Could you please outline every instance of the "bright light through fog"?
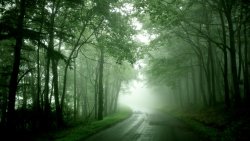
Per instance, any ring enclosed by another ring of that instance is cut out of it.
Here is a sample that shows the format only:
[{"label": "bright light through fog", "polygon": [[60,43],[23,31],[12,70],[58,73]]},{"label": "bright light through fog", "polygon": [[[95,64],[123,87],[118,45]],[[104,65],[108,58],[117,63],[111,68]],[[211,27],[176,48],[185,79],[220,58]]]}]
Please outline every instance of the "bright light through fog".
[{"label": "bright light through fog", "polygon": [[[136,18],[132,18],[130,23],[133,28],[138,31],[138,35],[137,33],[134,37],[133,35],[133,40],[138,41],[136,42],[140,42],[146,45],[149,45],[150,41],[154,40],[156,37],[156,35],[155,34],[151,34],[146,30],[141,29],[143,28],[143,24]],[[122,14],[123,15],[131,15],[136,12],[133,4],[129,3],[127,3],[123,4],[120,8],[114,8],[110,11],[113,12],[118,12]]]},{"label": "bright light through fog", "polygon": [[142,28],[142,23],[139,22],[137,18],[132,18],[131,23],[134,29],[137,30],[141,30]]},{"label": "bright light through fog", "polygon": [[145,44],[148,45],[149,45],[150,42],[156,38],[156,35],[154,34],[149,34],[146,30],[142,30],[141,33],[140,33],[133,37],[134,40]]},{"label": "bright light through fog", "polygon": [[115,8],[110,11],[114,12],[118,12],[122,14],[123,15],[130,15],[136,12],[135,11],[133,4],[129,3],[126,3],[124,4],[119,8]]},{"label": "bright light through fog", "polygon": [[[154,108],[155,108],[156,104],[156,97],[146,85],[145,79],[143,75],[144,74],[139,73],[137,79],[132,81],[128,84],[123,85],[123,88],[126,90],[121,92],[119,102],[122,104],[124,104],[132,108],[133,110],[138,111],[149,111],[149,109]],[[135,69],[139,70],[141,66],[142,67],[146,65],[142,62],[144,61],[140,61],[135,65]]]},{"label": "bright light through fog", "polygon": [[137,18],[133,18],[131,21],[131,24],[134,29],[138,31],[138,35],[137,33],[133,38],[135,41],[143,43],[147,45],[149,45],[150,41],[154,40],[156,37],[156,35],[155,34],[151,34],[147,32],[149,31],[145,30],[142,29],[143,25],[141,22],[139,22]]},{"label": "bright light through fog", "polygon": [[143,83],[139,81],[138,81],[135,80],[131,82],[128,86],[129,88],[128,93],[124,94],[121,94],[120,97],[120,103],[124,104],[130,107],[134,110],[142,110],[145,106],[147,102],[145,101],[148,101],[147,96],[148,95],[146,91]]}]

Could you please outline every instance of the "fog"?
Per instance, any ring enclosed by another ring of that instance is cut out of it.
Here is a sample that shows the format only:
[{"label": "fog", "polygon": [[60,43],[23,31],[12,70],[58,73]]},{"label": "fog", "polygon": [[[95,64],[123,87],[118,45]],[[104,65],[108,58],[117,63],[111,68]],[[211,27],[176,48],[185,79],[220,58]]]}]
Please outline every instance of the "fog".
[{"label": "fog", "polygon": [[[120,104],[126,105],[130,107],[132,110],[137,111],[148,111],[153,109],[160,108],[166,105],[166,100],[162,101],[163,97],[165,97],[165,96],[158,93],[157,94],[155,88],[149,87],[151,86],[147,86],[146,81],[147,80],[140,79],[136,79],[138,80],[133,80],[126,84],[123,84],[122,88],[123,88],[120,94],[119,100]],[[142,77],[142,75],[141,75],[138,77]]]}]

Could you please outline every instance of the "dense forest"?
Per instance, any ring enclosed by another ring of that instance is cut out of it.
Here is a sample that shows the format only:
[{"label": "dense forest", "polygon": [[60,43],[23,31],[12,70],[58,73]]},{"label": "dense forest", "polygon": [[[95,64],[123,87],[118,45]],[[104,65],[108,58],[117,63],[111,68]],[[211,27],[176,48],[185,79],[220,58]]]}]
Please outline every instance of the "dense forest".
[{"label": "dense forest", "polygon": [[[137,65],[147,81],[147,85],[154,88],[155,93],[163,94],[166,105],[180,108],[215,107],[222,106],[224,111],[235,112],[242,115],[249,111],[250,92],[250,51],[249,47],[250,37],[250,2],[245,0],[124,0],[0,0],[0,12],[0,101],[0,129],[10,131],[16,130],[41,131],[48,129],[59,129],[75,121],[103,120],[103,118],[117,111],[119,94],[123,89],[122,85],[137,77],[138,69],[134,68],[138,60],[143,60],[146,66]],[[143,42],[137,37],[140,33],[147,41]]]},{"label": "dense forest", "polygon": [[18,129],[26,129],[33,130],[51,128],[50,126],[56,127],[60,127],[64,125],[65,121],[81,119],[87,120],[92,117],[101,120],[105,116],[116,111],[118,96],[122,82],[127,81],[133,77],[134,73],[130,64],[135,63],[136,51],[136,45],[131,36],[134,32],[127,15],[122,15],[114,9],[122,4],[111,1],[53,0],[29,0],[11,1],[1,1],[1,37],[1,100],[1,106],[0,110],[1,120],[1,128]]},{"label": "dense forest", "polygon": [[235,107],[247,106],[250,97],[249,88],[249,49],[248,45],[249,39],[249,1],[225,0],[210,0],[208,1],[198,0],[192,2],[182,1],[163,2],[159,1],[149,2],[148,0],[146,5],[144,2],[137,4],[150,14],[150,21],[149,25],[153,31],[157,33],[158,37],[151,44],[155,50],[148,58],[148,63],[149,67],[146,71],[151,84],[158,85],[159,83],[171,88],[173,95],[181,107],[189,104],[209,106],[213,106],[224,101],[226,108]]}]

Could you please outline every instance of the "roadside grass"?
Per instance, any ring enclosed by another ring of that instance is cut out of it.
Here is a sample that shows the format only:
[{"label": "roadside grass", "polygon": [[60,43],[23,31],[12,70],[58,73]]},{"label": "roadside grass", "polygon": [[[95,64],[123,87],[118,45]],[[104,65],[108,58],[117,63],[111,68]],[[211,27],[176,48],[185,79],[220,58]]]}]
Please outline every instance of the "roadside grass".
[{"label": "roadside grass", "polygon": [[93,121],[87,124],[82,124],[68,129],[64,129],[59,131],[50,132],[42,135],[34,139],[37,141],[52,141],[50,140],[57,141],[74,141],[83,140],[100,131],[107,128],[112,126],[126,119],[132,115],[132,111],[130,108],[122,106],[122,107],[119,108],[118,112],[104,118],[103,120],[99,121]]},{"label": "roadside grass", "polygon": [[208,108],[202,108],[198,109],[188,108],[180,110],[181,109],[174,109],[166,111],[165,112],[182,121],[187,125],[194,131],[198,133],[210,141],[238,141],[238,140],[242,141],[249,140],[250,126],[249,115],[245,109],[241,111],[233,109],[227,110],[222,106],[216,106],[218,107]]}]

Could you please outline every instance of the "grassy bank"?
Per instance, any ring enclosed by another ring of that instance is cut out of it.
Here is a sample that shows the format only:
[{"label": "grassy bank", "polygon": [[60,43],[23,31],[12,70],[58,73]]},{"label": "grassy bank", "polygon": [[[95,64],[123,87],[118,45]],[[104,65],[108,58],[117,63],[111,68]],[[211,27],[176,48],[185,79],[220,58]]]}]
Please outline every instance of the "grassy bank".
[{"label": "grassy bank", "polygon": [[90,136],[104,129],[116,124],[117,123],[128,118],[132,113],[131,109],[130,109],[127,107],[123,107],[119,109],[117,113],[111,115],[104,118],[103,120],[99,121],[93,121],[87,124],[81,124],[77,126],[70,128],[58,131],[46,133],[35,138],[34,140],[39,141],[52,141],[50,140],[57,141],[76,141],[85,139]]},{"label": "grassy bank", "polygon": [[171,115],[182,121],[190,127],[191,129],[207,138],[208,140],[213,141],[245,141],[249,140],[250,126],[249,114],[247,110],[237,110],[235,109],[225,110],[222,105],[217,107],[212,108],[190,109],[181,109],[183,110],[177,109],[171,110],[166,112]]}]

